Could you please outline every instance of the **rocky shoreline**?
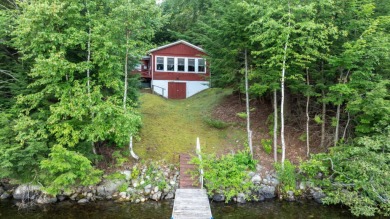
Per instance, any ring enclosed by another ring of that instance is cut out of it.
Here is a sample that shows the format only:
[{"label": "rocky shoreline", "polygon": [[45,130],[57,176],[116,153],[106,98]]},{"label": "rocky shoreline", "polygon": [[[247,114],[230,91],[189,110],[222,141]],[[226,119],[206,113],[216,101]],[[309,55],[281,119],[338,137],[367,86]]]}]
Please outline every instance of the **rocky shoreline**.
[{"label": "rocky shoreline", "polygon": [[[4,182],[0,183],[0,199],[13,199],[19,201],[20,203],[47,204],[70,200],[81,204],[101,200],[112,200],[120,202],[126,202],[141,203],[149,200],[158,201],[166,199],[174,199],[175,192],[179,185],[179,171],[177,167],[170,165],[164,165],[154,164],[152,169],[149,165],[136,165],[130,170],[125,170],[104,178],[101,183],[95,186],[76,187],[67,192],[63,192],[55,196],[49,195],[42,191],[42,187],[38,185],[28,184],[13,185]],[[232,201],[243,204],[249,201],[262,201],[277,198],[289,201],[295,201],[302,198],[313,199],[317,202],[321,203],[321,199],[325,196],[320,188],[310,187],[310,183],[306,182],[301,182],[297,187],[298,195],[292,191],[290,191],[283,195],[278,193],[278,189],[279,181],[275,173],[267,171],[261,175],[261,167],[259,164],[256,172],[248,172],[249,177],[253,184],[253,188],[245,193],[238,194]],[[218,203],[225,201],[225,197],[221,194],[215,193],[209,198]]]}]

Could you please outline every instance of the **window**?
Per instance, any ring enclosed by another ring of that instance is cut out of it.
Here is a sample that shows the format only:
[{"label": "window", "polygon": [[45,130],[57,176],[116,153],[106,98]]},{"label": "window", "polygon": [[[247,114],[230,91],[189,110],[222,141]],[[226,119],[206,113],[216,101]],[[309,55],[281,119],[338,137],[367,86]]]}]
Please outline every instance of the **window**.
[{"label": "window", "polygon": [[167,71],[174,71],[174,58],[167,58]]},{"label": "window", "polygon": [[180,71],[185,71],[185,59],[183,58],[178,58],[178,66],[177,70]]},{"label": "window", "polygon": [[164,71],[164,58],[162,57],[157,57],[156,65],[157,63],[156,68],[157,70]]},{"label": "window", "polygon": [[194,72],[195,70],[195,59],[188,59],[188,72]]},{"label": "window", "polygon": [[205,72],[205,60],[203,59],[198,59],[198,72]]}]

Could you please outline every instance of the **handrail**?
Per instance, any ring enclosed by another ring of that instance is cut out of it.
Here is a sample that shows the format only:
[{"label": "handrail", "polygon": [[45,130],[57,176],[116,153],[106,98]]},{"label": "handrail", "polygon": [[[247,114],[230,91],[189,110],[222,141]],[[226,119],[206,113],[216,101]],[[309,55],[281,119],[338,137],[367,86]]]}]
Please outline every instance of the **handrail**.
[{"label": "handrail", "polygon": [[[200,163],[202,163],[202,159],[200,145],[200,141],[198,136],[197,139],[196,152],[200,161]],[[200,177],[199,180],[201,187],[202,190],[203,188],[203,168],[201,168],[199,169],[200,173]]]}]

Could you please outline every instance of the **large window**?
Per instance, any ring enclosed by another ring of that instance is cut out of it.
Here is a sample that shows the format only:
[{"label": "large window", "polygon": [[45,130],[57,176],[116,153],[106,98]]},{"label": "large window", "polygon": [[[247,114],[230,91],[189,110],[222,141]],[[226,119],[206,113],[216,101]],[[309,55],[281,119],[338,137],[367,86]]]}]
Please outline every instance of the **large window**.
[{"label": "large window", "polygon": [[205,72],[205,63],[204,59],[198,59],[198,72]]},{"label": "large window", "polygon": [[180,71],[185,71],[185,59],[183,58],[178,58],[178,65],[177,70]]},{"label": "large window", "polygon": [[164,71],[164,57],[157,57],[156,62],[156,69],[162,71]]},{"label": "large window", "polygon": [[206,64],[205,59],[199,58],[190,58],[182,57],[178,58],[174,57],[169,57],[157,56],[156,59],[156,65],[155,67],[157,71],[174,72],[182,72],[201,73],[205,73],[206,71]]},{"label": "large window", "polygon": [[195,59],[188,59],[188,72],[195,72]]},{"label": "large window", "polygon": [[174,71],[174,65],[175,67],[174,62],[174,58],[167,58],[167,71]]}]

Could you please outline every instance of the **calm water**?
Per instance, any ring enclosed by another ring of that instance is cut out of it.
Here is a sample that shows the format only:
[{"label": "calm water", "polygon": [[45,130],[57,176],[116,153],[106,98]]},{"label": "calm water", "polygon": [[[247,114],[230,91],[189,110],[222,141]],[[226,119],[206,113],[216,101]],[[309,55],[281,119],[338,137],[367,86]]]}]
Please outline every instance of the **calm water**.
[{"label": "calm water", "polygon": [[[173,201],[153,202],[149,202],[141,204],[106,202],[101,202],[85,204],[80,204],[68,202],[63,202],[51,205],[37,206],[27,210],[19,210],[12,201],[0,201],[0,218],[19,219],[47,219],[51,218],[62,219],[68,219],[79,218],[83,219],[112,218],[119,219],[124,218],[149,219],[170,218],[173,206]],[[319,219],[353,218],[347,209],[343,209],[339,207],[335,207],[323,206],[313,202],[305,202],[301,203],[297,202],[288,203],[289,202],[269,201],[257,203],[249,203],[242,205],[234,204],[212,203],[211,206],[213,215],[215,219],[259,219],[264,218],[271,219],[275,218],[288,219],[312,218]]]}]

